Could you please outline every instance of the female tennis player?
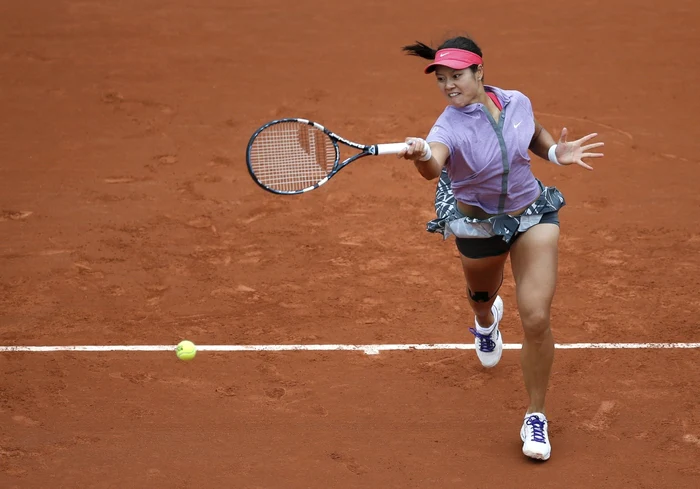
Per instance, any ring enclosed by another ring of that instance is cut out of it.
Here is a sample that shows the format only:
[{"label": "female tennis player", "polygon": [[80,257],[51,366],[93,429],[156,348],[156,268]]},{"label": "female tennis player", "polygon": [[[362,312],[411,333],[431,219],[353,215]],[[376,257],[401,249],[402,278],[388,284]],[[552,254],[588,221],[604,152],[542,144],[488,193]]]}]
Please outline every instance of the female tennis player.
[{"label": "female tennis player", "polygon": [[593,133],[575,141],[567,141],[567,128],[563,129],[557,143],[535,118],[530,100],[522,92],[485,85],[482,51],[474,41],[466,37],[448,39],[436,49],[420,42],[402,48],[408,54],[431,60],[424,73],[434,73],[439,89],[447,99],[448,105],[434,124],[427,138],[407,138],[408,148],[397,155],[413,161],[420,174],[428,180],[438,178],[435,206],[438,218],[428,223],[428,231],[442,233],[445,239],[454,234],[466,279],[468,300],[475,314],[475,327],[469,330],[475,336],[476,354],[484,367],[494,367],[501,358],[503,341],[499,329],[499,323],[503,316],[503,302],[499,296],[506,259],[510,255],[518,308],[524,333],[521,364],[529,402],[521,430],[524,455],[546,461],[552,454],[544,403],[554,356],[554,342],[550,324],[550,311],[557,280],[559,224],[558,210],[565,205],[565,199],[557,188],[544,186],[532,173],[528,151],[561,167],[575,164],[592,171],[584,159],[604,156],[590,151],[601,146],[602,142],[586,144],[598,134]]}]

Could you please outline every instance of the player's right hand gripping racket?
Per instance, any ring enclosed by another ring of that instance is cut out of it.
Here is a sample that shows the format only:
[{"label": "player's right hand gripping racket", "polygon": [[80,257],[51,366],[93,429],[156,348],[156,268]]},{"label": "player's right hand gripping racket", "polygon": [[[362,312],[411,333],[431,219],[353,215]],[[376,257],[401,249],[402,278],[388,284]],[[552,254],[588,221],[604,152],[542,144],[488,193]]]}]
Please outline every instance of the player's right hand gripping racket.
[{"label": "player's right hand gripping racket", "polygon": [[[364,145],[352,142],[335,134],[316,122],[297,118],[286,118],[272,121],[262,126],[252,135],[247,148],[246,159],[249,172],[254,181],[264,189],[275,194],[291,195],[304,193],[318,188],[353,161],[366,156],[396,154],[407,147],[407,143],[395,143]],[[340,153],[339,142],[362,151],[340,162]]]}]

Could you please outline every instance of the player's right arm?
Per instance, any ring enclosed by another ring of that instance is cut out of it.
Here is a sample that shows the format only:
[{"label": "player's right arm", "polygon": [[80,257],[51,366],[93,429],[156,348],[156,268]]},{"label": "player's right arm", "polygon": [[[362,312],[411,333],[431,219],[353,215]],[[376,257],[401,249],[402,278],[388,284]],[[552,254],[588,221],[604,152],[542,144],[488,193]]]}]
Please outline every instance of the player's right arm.
[{"label": "player's right arm", "polygon": [[[444,166],[450,154],[449,148],[442,143],[436,142],[427,143],[426,141],[420,138],[407,138],[405,142],[408,144],[408,149],[400,153],[398,156],[413,161],[416,168],[423,177],[428,180],[432,180],[439,177]],[[429,155],[429,159],[425,160],[423,159]]]},{"label": "player's right arm", "polygon": [[418,160],[414,161],[414,164],[421,175],[427,180],[432,180],[439,177],[443,168],[445,165],[450,153],[448,147],[441,143],[437,142],[431,142],[429,145],[432,155],[428,161],[422,161]]}]

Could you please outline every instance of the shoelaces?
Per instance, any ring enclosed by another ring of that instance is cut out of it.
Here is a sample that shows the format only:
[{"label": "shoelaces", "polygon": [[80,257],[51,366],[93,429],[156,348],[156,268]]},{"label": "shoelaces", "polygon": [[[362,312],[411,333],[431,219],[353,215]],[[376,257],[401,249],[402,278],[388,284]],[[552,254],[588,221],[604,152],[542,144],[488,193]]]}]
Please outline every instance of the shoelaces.
[{"label": "shoelaces", "polygon": [[475,337],[479,339],[479,350],[483,352],[493,352],[497,344],[493,341],[492,336],[496,331],[485,335],[480,333],[474,328],[469,328],[469,330]]},{"label": "shoelaces", "polygon": [[532,415],[527,419],[526,424],[531,427],[531,439],[533,442],[546,443],[545,435],[544,430],[545,426],[545,422],[541,420],[538,416]]}]

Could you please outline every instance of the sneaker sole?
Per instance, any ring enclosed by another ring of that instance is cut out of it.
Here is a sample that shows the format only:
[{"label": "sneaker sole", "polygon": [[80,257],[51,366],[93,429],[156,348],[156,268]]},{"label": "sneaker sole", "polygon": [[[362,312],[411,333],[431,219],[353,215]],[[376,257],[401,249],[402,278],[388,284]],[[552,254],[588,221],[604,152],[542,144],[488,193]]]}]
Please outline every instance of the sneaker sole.
[{"label": "sneaker sole", "polygon": [[523,454],[528,457],[536,460],[540,460],[545,461],[549,459],[551,455],[551,451],[543,454],[527,450],[526,451],[524,447],[523,450]]}]

